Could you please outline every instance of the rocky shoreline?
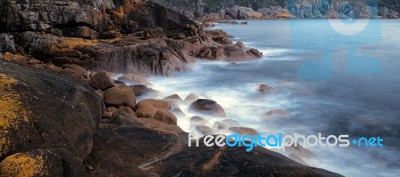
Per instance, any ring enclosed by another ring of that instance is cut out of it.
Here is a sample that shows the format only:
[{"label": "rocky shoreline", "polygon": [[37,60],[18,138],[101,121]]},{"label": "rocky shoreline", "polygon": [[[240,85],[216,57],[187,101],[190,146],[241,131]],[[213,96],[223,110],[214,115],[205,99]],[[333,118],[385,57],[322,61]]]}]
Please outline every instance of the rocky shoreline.
[{"label": "rocky shoreline", "polygon": [[[193,132],[198,132],[203,135],[214,134],[221,130],[226,129],[243,134],[257,134],[254,129],[243,127],[238,127],[238,123],[234,120],[227,118],[225,112],[221,106],[213,100],[199,99],[194,95],[190,95],[183,100],[177,94],[161,99],[140,99],[140,95],[156,91],[149,88],[150,83],[140,76],[129,74],[121,76],[114,81],[106,71],[93,72],[88,81],[80,80],[72,77],[0,59],[0,77],[1,91],[4,95],[0,96],[1,110],[1,149],[0,176],[125,176],[212,176],[216,175],[227,176],[268,176],[272,175],[289,176],[341,176],[321,169],[305,166],[278,153],[259,147],[249,153],[245,152],[245,147],[226,148],[222,147],[207,147],[202,144],[198,147],[187,147],[188,133],[183,131],[177,124],[179,113],[185,114],[174,105],[181,103],[190,105],[190,110],[196,112],[200,115],[206,114],[222,118],[216,129],[206,126],[205,119],[196,116],[189,119],[194,128]],[[290,157],[296,159],[303,154],[295,153]],[[139,84],[129,86],[125,85],[124,81]],[[293,152],[299,151],[304,154],[303,150],[295,148]],[[71,65],[78,69],[78,65]]]},{"label": "rocky shoreline", "polygon": [[365,2],[346,0],[334,0],[330,1],[320,0],[299,0],[295,1],[279,0],[261,0],[257,1],[243,0],[219,1],[207,0],[181,1],[159,0],[154,0],[181,13],[192,19],[215,20],[235,20],[239,19],[243,20],[258,19],[286,19],[290,18],[305,19],[321,19],[332,18],[337,19],[341,18],[346,19],[372,18],[375,19],[379,18],[386,19],[393,19],[400,18],[400,4],[395,1],[387,1],[383,0],[375,1],[363,1]]},{"label": "rocky shoreline", "polygon": [[3,53],[8,52],[34,58],[44,62],[60,66],[64,64],[76,64],[89,69],[105,69],[110,72],[129,73],[139,73],[169,75],[175,72],[185,71],[189,64],[195,63],[195,58],[202,58],[210,60],[234,60],[259,58],[262,54],[256,50],[236,47],[228,38],[227,34],[222,31],[207,31],[184,16],[150,1],[143,1],[131,0],[118,5],[108,1],[77,1],[44,3],[40,1],[27,4],[27,8],[15,1],[2,1],[2,15],[0,19],[0,25],[5,27],[1,32],[0,41],[6,46]]},{"label": "rocky shoreline", "polygon": [[[180,14],[153,2],[144,0],[113,1],[103,0],[83,1],[79,0],[61,1],[22,1],[0,0],[0,26],[5,27],[0,30],[0,116],[0,176],[69,176],[74,177],[89,176],[266,176],[341,176],[325,170],[306,166],[296,162],[278,153],[258,147],[248,154],[243,147],[232,148],[209,147],[187,147],[188,133],[183,131],[177,124],[179,115],[185,115],[175,104],[188,104],[191,111],[226,118],[219,126],[236,132],[253,133],[257,131],[244,127],[235,127],[221,106],[213,100],[201,99],[191,94],[183,100],[178,94],[161,99],[140,99],[142,95],[158,92],[150,88],[151,84],[143,75],[166,75],[187,70],[196,58],[208,60],[229,61],[251,60],[261,57],[262,53],[255,49],[246,48],[241,42],[234,44],[229,40],[229,35],[220,30],[209,31]],[[214,134],[212,128],[201,125],[202,117],[191,117],[192,124],[197,124],[196,129],[204,134]],[[113,78],[114,73],[124,73]]]}]

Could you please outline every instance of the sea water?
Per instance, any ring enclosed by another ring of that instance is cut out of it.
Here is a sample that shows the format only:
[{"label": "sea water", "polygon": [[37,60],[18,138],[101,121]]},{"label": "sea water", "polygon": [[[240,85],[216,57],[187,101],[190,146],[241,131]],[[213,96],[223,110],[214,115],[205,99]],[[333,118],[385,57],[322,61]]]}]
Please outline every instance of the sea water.
[{"label": "sea water", "polygon": [[[160,98],[173,94],[178,94],[183,98],[192,92],[202,98],[215,100],[224,108],[229,118],[236,120],[244,127],[251,127],[262,133],[300,133],[306,135],[320,133],[324,135],[334,135],[347,134],[353,137],[383,137],[384,147],[316,147],[308,148],[317,156],[303,159],[308,165],[329,170],[347,176],[398,176],[400,172],[400,69],[400,20],[366,20],[359,26],[352,25],[353,21],[339,20],[261,20],[259,21],[248,21],[248,25],[239,25],[217,24],[215,29],[221,29],[233,36],[232,41],[242,41],[248,47],[257,48],[265,54],[261,59],[236,63],[224,62],[197,61],[189,71],[166,77],[152,77],[153,88],[160,91]],[[186,131],[190,131],[189,118],[195,114],[188,112],[187,105],[182,105],[181,108],[187,116],[178,118],[178,124]],[[262,115],[268,111],[278,109],[283,110],[290,114],[285,118],[266,118]],[[258,93],[258,84],[267,84],[275,89],[270,93]],[[206,117],[211,122],[219,121],[218,118]]]}]

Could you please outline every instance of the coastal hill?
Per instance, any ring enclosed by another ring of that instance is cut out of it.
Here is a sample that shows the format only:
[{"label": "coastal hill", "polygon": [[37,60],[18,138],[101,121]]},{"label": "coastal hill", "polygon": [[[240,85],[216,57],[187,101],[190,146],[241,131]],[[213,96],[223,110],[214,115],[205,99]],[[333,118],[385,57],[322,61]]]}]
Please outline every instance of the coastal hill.
[{"label": "coastal hill", "polygon": [[[290,159],[283,155],[257,146],[248,154],[243,147],[206,147],[202,144],[198,147],[188,147],[188,133],[183,131],[177,124],[178,119],[173,113],[171,99],[149,99],[139,100],[139,96],[146,92],[158,92],[149,88],[151,85],[142,76],[148,74],[166,75],[183,71],[198,58],[209,60],[232,61],[256,59],[263,55],[258,50],[247,48],[240,42],[233,44],[229,39],[229,35],[222,31],[208,31],[182,15],[154,2],[142,0],[73,0],[61,1],[39,0],[0,0],[0,173],[0,177],[107,177],[111,176],[130,177],[193,176],[341,176],[326,170],[307,166]],[[190,103],[203,111],[219,106],[214,101],[192,98]],[[126,74],[116,80],[110,76],[114,73]],[[240,130],[250,130],[246,128],[235,127]]]},{"label": "coastal hill", "polygon": [[[218,17],[218,19],[257,19],[262,18],[266,19],[283,18],[351,18],[355,19],[360,18],[399,18],[400,6],[400,2],[395,0],[369,0],[365,1],[353,0],[155,0],[155,1],[165,5],[192,18],[198,18],[208,16]],[[257,15],[247,15],[250,11],[252,14],[256,13]]]}]

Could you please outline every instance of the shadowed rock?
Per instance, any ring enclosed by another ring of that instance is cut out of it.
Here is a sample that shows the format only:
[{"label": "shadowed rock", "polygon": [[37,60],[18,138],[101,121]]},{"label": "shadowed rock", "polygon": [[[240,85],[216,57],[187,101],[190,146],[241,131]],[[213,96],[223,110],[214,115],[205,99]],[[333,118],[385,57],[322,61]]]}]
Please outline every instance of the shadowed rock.
[{"label": "shadowed rock", "polygon": [[221,105],[220,105],[216,102],[212,100],[203,99],[199,99],[197,100],[191,104],[189,108],[191,111],[198,112],[205,114],[207,114],[220,117],[226,117],[226,114],[224,110]]}]

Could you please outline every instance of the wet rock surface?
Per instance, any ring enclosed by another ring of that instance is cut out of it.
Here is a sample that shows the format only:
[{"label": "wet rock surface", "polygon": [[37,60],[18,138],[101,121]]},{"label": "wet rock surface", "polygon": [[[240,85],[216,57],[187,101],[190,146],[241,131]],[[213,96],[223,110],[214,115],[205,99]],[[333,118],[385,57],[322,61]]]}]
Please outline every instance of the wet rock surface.
[{"label": "wet rock surface", "polygon": [[274,88],[266,84],[259,84],[258,89],[259,92],[262,93],[270,93],[274,91]]},{"label": "wet rock surface", "polygon": [[194,112],[199,112],[199,113],[211,115],[221,117],[226,117],[226,114],[224,110],[221,105],[220,105],[216,102],[213,100],[203,99],[199,99],[197,100],[191,104],[189,109]]}]

